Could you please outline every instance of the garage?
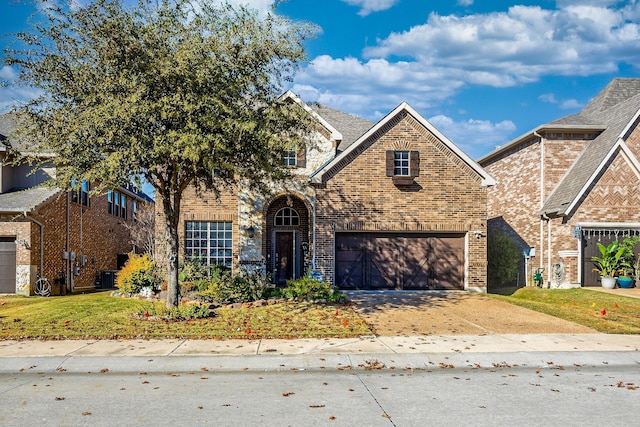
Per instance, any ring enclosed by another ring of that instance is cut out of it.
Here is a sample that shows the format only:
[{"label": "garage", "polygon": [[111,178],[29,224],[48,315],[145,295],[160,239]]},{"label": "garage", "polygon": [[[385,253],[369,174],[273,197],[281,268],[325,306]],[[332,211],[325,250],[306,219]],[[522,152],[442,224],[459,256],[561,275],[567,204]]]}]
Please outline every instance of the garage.
[{"label": "garage", "polygon": [[16,250],[15,237],[8,238],[6,237],[0,237],[0,293],[16,293]]},{"label": "garage", "polygon": [[464,234],[384,233],[355,233],[345,232],[335,234],[336,285],[342,289],[377,290],[391,289],[408,290],[464,290]]}]

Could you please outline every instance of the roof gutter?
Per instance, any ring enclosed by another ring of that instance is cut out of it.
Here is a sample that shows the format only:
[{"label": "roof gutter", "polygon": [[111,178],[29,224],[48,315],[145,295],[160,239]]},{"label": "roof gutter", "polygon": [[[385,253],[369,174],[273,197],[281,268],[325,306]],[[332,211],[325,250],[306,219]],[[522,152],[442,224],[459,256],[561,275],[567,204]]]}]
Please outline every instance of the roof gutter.
[{"label": "roof gutter", "polygon": [[506,144],[497,148],[491,152],[480,158],[477,162],[482,165],[489,162],[503,153],[525,142],[534,137],[536,133],[558,131],[565,131],[569,130],[574,131],[603,131],[607,127],[604,125],[565,125],[559,124],[555,125],[551,124],[547,124],[539,126],[528,132],[517,137]]}]

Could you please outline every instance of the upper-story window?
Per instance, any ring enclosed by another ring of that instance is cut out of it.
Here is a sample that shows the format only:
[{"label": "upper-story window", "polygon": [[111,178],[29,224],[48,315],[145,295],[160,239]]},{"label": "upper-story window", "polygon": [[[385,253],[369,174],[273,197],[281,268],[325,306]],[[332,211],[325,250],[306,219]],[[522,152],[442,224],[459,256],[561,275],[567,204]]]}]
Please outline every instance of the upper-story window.
[{"label": "upper-story window", "polygon": [[132,200],[132,218],[134,222],[137,222],[137,208],[138,208],[137,204],[137,200],[133,199],[135,200]]},{"label": "upper-story window", "polygon": [[293,150],[285,150],[283,154],[283,157],[284,165],[288,167],[295,167],[297,164],[297,152]]},{"label": "upper-story window", "polygon": [[394,151],[394,176],[409,176],[409,151]]},{"label": "upper-story window", "polygon": [[414,179],[420,175],[420,160],[418,151],[396,150],[390,150],[386,152],[386,175],[393,178],[394,185],[411,185]]},{"label": "upper-story window", "polygon": [[299,216],[297,212],[293,209],[288,207],[284,207],[277,212],[275,216],[274,222],[275,226],[299,226]]},{"label": "upper-story window", "polygon": [[283,151],[282,155],[284,166],[289,167],[306,168],[306,151],[303,147],[303,149],[297,150],[296,149]]},{"label": "upper-story window", "polygon": [[126,219],[127,217],[126,196],[117,191],[108,190],[107,196],[108,208],[108,213],[112,215]]},{"label": "upper-story window", "polygon": [[[78,188],[71,191],[71,201],[75,203],[82,204],[80,205],[89,207],[89,196],[90,186],[88,181],[83,180],[81,184]],[[72,182],[72,186],[76,183]]]}]

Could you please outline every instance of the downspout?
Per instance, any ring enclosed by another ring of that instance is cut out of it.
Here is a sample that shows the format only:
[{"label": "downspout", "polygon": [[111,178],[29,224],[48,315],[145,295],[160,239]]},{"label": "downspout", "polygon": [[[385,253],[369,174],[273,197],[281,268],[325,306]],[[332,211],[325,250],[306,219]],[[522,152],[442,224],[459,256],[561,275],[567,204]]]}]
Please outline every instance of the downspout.
[{"label": "downspout", "polygon": [[70,240],[70,194],[67,190],[66,197],[66,232],[65,230],[66,236],[65,250],[67,254],[67,259],[65,263],[65,277],[64,292],[61,294],[66,295],[66,290],[70,287],[71,273],[72,273],[71,268]]},{"label": "downspout", "polygon": [[[540,184],[539,191],[539,209],[542,210],[544,203],[544,188],[545,172],[544,168],[545,148],[544,139],[541,134],[534,130],[533,135],[540,139]],[[540,247],[539,268],[543,268],[544,264],[545,255],[544,246],[544,221],[549,219],[544,213],[540,220],[539,241]]]},{"label": "downspout", "polygon": [[44,277],[43,265],[44,255],[44,225],[40,222],[33,218],[28,216],[27,212],[24,212],[23,214],[25,218],[38,225],[40,233],[40,240],[39,244],[40,248],[39,257],[39,276]]},{"label": "downspout", "polygon": [[548,252],[547,259],[547,282],[550,288],[551,280],[551,262],[552,258],[551,253],[551,221],[549,217],[545,214],[541,216],[546,220],[547,224],[547,254]]},{"label": "downspout", "polygon": [[313,251],[311,264],[312,266],[312,270],[316,271],[316,195],[314,190],[313,205],[312,203],[313,213],[313,232],[312,230],[313,235],[312,250]]}]

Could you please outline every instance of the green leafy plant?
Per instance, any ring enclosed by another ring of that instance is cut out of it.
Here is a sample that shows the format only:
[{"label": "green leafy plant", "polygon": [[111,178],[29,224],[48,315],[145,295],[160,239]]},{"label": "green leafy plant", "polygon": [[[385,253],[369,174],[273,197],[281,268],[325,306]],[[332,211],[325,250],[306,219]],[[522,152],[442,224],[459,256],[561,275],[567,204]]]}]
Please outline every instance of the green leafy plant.
[{"label": "green leafy plant", "polygon": [[602,256],[598,257],[592,257],[591,259],[594,264],[593,272],[598,272],[602,277],[614,277],[617,272],[624,266],[624,256],[627,250],[623,245],[622,247],[618,241],[614,241],[607,246],[605,246],[599,242],[597,243],[597,247]]},{"label": "green leafy plant", "polygon": [[510,238],[508,234],[498,230],[489,232],[487,243],[487,247],[488,269],[487,268],[488,283],[490,286],[499,287],[515,284],[518,271],[518,265],[521,255],[516,243]]},{"label": "green leafy plant", "polygon": [[625,250],[622,256],[621,269],[621,275],[628,277],[633,276],[637,279],[640,272],[640,257],[636,257],[634,252],[635,248],[640,241],[640,236],[626,236],[620,246]]},{"label": "green leafy plant", "polygon": [[304,300],[325,300],[331,302],[340,301],[346,299],[346,296],[331,286],[329,283],[321,282],[307,274],[307,275],[298,279],[287,281],[287,286],[282,290],[283,296],[290,298],[296,298]]},{"label": "green leafy plant", "polygon": [[212,278],[208,283],[208,287],[198,293],[200,298],[206,301],[215,302],[222,304],[225,303],[250,302],[265,298],[268,294],[271,285],[259,274],[231,275],[229,271],[220,273],[218,278]]},{"label": "green leafy plant", "polygon": [[116,287],[123,292],[128,293],[139,293],[144,287],[154,289],[159,285],[161,278],[157,267],[147,254],[139,255],[134,253],[130,253],[129,258],[124,267],[118,273],[116,283]]},{"label": "green leafy plant", "polygon": [[152,304],[137,308],[136,315],[142,318],[150,318],[166,320],[174,320],[172,321],[206,318],[211,316],[211,312],[208,305],[204,304],[197,304],[179,305],[175,307],[167,308],[166,306],[156,303]]}]

